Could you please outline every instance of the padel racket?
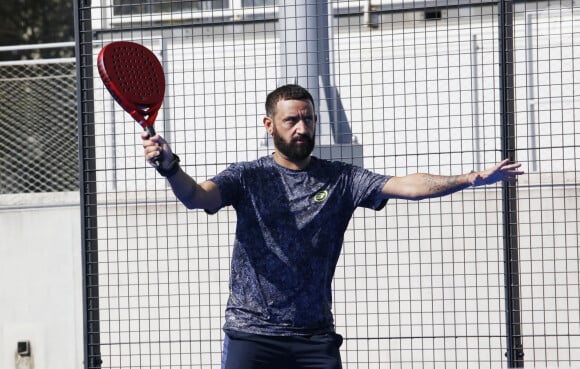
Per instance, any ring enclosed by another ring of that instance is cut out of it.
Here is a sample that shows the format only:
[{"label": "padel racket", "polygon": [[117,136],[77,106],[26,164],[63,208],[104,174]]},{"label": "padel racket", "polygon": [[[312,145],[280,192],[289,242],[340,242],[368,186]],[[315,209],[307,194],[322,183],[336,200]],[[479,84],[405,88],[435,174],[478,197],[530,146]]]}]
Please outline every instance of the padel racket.
[{"label": "padel racket", "polygon": [[162,65],[152,51],[140,44],[126,41],[115,41],[104,46],[97,57],[97,65],[100,76],[104,84],[117,103],[126,111],[149,133],[150,137],[155,136],[154,122],[162,104],[165,92],[165,77]]}]

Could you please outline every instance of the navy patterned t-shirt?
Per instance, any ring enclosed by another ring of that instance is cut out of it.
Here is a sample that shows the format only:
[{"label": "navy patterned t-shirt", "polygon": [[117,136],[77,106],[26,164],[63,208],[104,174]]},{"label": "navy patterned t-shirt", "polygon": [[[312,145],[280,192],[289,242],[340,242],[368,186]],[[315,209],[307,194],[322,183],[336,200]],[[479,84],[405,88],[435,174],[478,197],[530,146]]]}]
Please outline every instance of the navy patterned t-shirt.
[{"label": "navy patterned t-shirt", "polygon": [[221,207],[234,206],[237,216],[237,225],[231,265],[230,294],[226,309],[224,330],[270,335],[302,335],[333,332],[331,283],[342,246],[345,231],[355,209],[359,206],[379,210],[386,204],[377,197],[390,176],[376,174],[365,169],[340,162],[333,162],[313,157],[308,166],[303,170],[291,170],[277,164],[270,155],[254,161],[234,164],[210,180],[218,185],[222,199]]}]

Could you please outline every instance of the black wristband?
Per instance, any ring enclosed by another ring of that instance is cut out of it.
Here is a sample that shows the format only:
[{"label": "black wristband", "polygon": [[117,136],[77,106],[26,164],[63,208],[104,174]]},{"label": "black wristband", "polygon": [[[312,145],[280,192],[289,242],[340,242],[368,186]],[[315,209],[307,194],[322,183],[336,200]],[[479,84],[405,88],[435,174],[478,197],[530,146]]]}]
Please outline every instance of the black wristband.
[{"label": "black wristband", "polygon": [[167,169],[162,169],[160,164],[156,169],[160,175],[167,178],[172,176],[176,174],[179,171],[180,167],[179,165],[180,159],[176,154],[173,154],[173,157]]}]

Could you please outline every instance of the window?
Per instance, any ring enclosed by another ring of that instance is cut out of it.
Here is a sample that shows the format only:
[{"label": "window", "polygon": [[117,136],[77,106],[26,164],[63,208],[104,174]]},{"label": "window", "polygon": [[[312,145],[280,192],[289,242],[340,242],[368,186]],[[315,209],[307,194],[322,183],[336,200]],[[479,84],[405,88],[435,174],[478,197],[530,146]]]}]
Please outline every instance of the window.
[{"label": "window", "polygon": [[185,0],[181,1],[167,0],[113,0],[113,9],[114,15],[118,16],[122,15],[139,14],[169,13],[180,12],[189,12],[204,11],[222,9],[226,9],[230,7],[229,0]]},{"label": "window", "polygon": [[243,0],[242,5],[244,7],[252,7],[271,6],[278,5],[279,1],[277,0]]}]

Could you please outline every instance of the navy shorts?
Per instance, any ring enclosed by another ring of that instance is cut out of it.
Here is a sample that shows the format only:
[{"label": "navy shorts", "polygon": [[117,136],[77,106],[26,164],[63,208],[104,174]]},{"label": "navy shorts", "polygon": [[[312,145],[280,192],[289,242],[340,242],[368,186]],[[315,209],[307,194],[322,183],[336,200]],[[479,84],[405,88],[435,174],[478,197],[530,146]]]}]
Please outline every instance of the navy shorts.
[{"label": "navy shorts", "polygon": [[340,353],[339,349],[343,340],[339,334],[331,333],[307,336],[267,336],[236,332],[227,332],[224,342],[221,367],[223,369],[334,369],[342,369]]}]

